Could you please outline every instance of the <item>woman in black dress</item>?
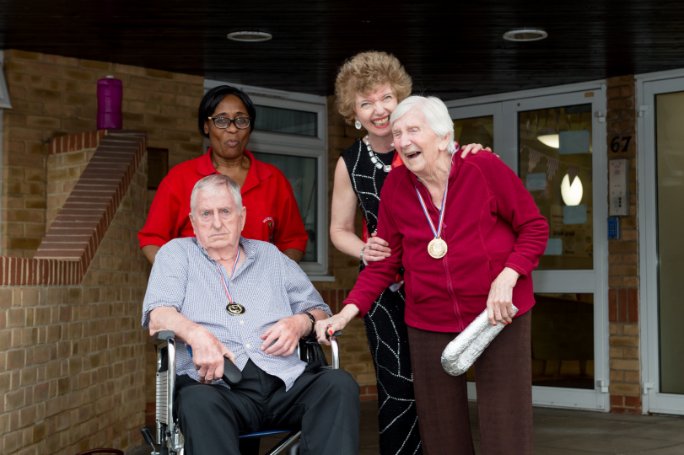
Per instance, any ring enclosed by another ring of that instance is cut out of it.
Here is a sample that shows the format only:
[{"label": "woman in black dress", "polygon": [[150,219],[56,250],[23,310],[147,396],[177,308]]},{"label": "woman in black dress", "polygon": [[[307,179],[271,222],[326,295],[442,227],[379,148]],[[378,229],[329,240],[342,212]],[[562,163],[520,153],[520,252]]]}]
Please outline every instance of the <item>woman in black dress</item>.
[{"label": "woman in black dress", "polygon": [[[357,54],[345,62],[338,72],[335,87],[336,102],[339,113],[358,130],[365,129],[366,135],[343,152],[336,165],[332,201],[330,234],[332,242],[339,251],[360,259],[362,268],[366,262],[382,260],[391,254],[386,242],[375,235],[382,184],[393,166],[402,165],[394,149],[389,118],[398,103],[411,94],[412,80],[398,60],[391,54],[372,51]],[[376,373],[379,413],[380,455],[422,454],[413,389],[412,375],[404,315],[404,294],[400,275],[396,283],[384,290],[364,319],[370,349]],[[357,206],[362,210],[365,232],[360,237],[354,230]],[[466,154],[480,150],[479,144],[463,148]]]}]

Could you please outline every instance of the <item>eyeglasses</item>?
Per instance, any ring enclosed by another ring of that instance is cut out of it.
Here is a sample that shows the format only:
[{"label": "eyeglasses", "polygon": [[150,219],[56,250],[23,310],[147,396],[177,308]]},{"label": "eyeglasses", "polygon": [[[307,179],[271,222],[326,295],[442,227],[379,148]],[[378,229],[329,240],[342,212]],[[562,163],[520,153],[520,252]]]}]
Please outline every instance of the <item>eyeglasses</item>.
[{"label": "eyeglasses", "polygon": [[231,123],[235,124],[236,128],[241,129],[245,129],[249,127],[251,122],[250,117],[240,117],[232,118],[220,116],[214,117],[209,116],[208,119],[212,120],[215,127],[221,129],[225,129],[229,127]]}]

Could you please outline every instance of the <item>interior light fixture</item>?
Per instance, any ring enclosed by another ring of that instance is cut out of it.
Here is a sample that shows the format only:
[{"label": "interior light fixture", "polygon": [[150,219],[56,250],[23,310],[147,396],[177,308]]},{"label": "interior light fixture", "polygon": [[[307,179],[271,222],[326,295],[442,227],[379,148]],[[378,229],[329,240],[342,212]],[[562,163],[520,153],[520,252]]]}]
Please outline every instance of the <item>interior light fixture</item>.
[{"label": "interior light fixture", "polygon": [[552,134],[545,134],[537,136],[537,139],[545,145],[552,148],[557,149],[559,149],[559,134],[555,133],[550,133]]},{"label": "interior light fixture", "polygon": [[529,42],[542,40],[547,38],[548,34],[545,30],[537,28],[520,28],[518,29],[513,29],[508,31],[503,34],[503,39],[508,41],[515,42]]},{"label": "interior light fixture", "polygon": [[575,176],[572,182],[570,182],[569,174],[565,174],[562,180],[560,190],[561,188],[561,196],[564,203],[568,206],[576,206],[580,204],[582,199],[583,193],[583,187],[580,179],[578,175]]},{"label": "interior light fixture", "polygon": [[230,40],[240,42],[248,42],[252,43],[257,42],[263,42],[268,41],[272,39],[272,35],[270,33],[258,31],[236,31],[227,34],[227,38]]}]

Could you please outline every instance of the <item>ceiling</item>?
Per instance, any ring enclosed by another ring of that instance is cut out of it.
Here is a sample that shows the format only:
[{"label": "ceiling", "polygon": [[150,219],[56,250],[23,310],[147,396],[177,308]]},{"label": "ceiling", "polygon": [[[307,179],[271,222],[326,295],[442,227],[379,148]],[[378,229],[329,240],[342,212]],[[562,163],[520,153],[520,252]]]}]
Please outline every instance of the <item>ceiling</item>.
[{"label": "ceiling", "polygon": [[[359,51],[375,49],[391,52],[401,60],[414,80],[414,92],[455,99],[684,67],[684,0],[565,1],[511,0],[486,0],[466,2],[429,0],[293,0],[0,0],[0,48],[25,50],[134,65],[200,75],[210,79],[322,95],[332,94],[335,74],[343,60]],[[541,27],[550,34],[546,40],[528,43],[513,43],[502,40],[503,32],[516,27]],[[226,33],[242,29],[272,32],[273,40],[263,43],[237,43],[226,40]]]}]

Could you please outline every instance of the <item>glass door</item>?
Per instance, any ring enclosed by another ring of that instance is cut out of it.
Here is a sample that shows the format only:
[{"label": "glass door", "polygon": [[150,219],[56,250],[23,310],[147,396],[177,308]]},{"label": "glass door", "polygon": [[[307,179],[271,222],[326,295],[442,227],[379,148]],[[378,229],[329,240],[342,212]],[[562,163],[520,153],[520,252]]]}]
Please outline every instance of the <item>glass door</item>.
[{"label": "glass door", "polygon": [[[605,182],[606,163],[605,154],[604,92],[599,86],[590,89],[566,93],[529,96],[486,105],[491,112],[488,117],[480,111],[473,115],[473,106],[454,107],[450,110],[457,126],[456,131],[468,132],[468,125],[483,124],[483,118],[489,118],[493,126],[494,151],[516,171],[549,222],[550,237],[547,249],[534,276],[537,303],[532,313],[533,398],[535,405],[607,410],[609,405],[608,389],[607,254],[606,222],[607,212],[605,185],[593,185],[594,181]],[[471,139],[467,138],[461,143],[469,143]]]},{"label": "glass door", "polygon": [[684,266],[684,241],[681,234],[684,216],[684,131],[681,126],[684,122],[684,78],[643,83],[638,136],[642,139],[639,145],[639,161],[643,160],[643,171],[639,174],[640,188],[640,211],[639,215],[641,254],[641,272],[642,282],[640,299],[643,309],[642,337],[644,349],[644,411],[679,414],[684,414],[684,345],[684,331],[681,326],[684,319],[684,280],[680,277]]}]

